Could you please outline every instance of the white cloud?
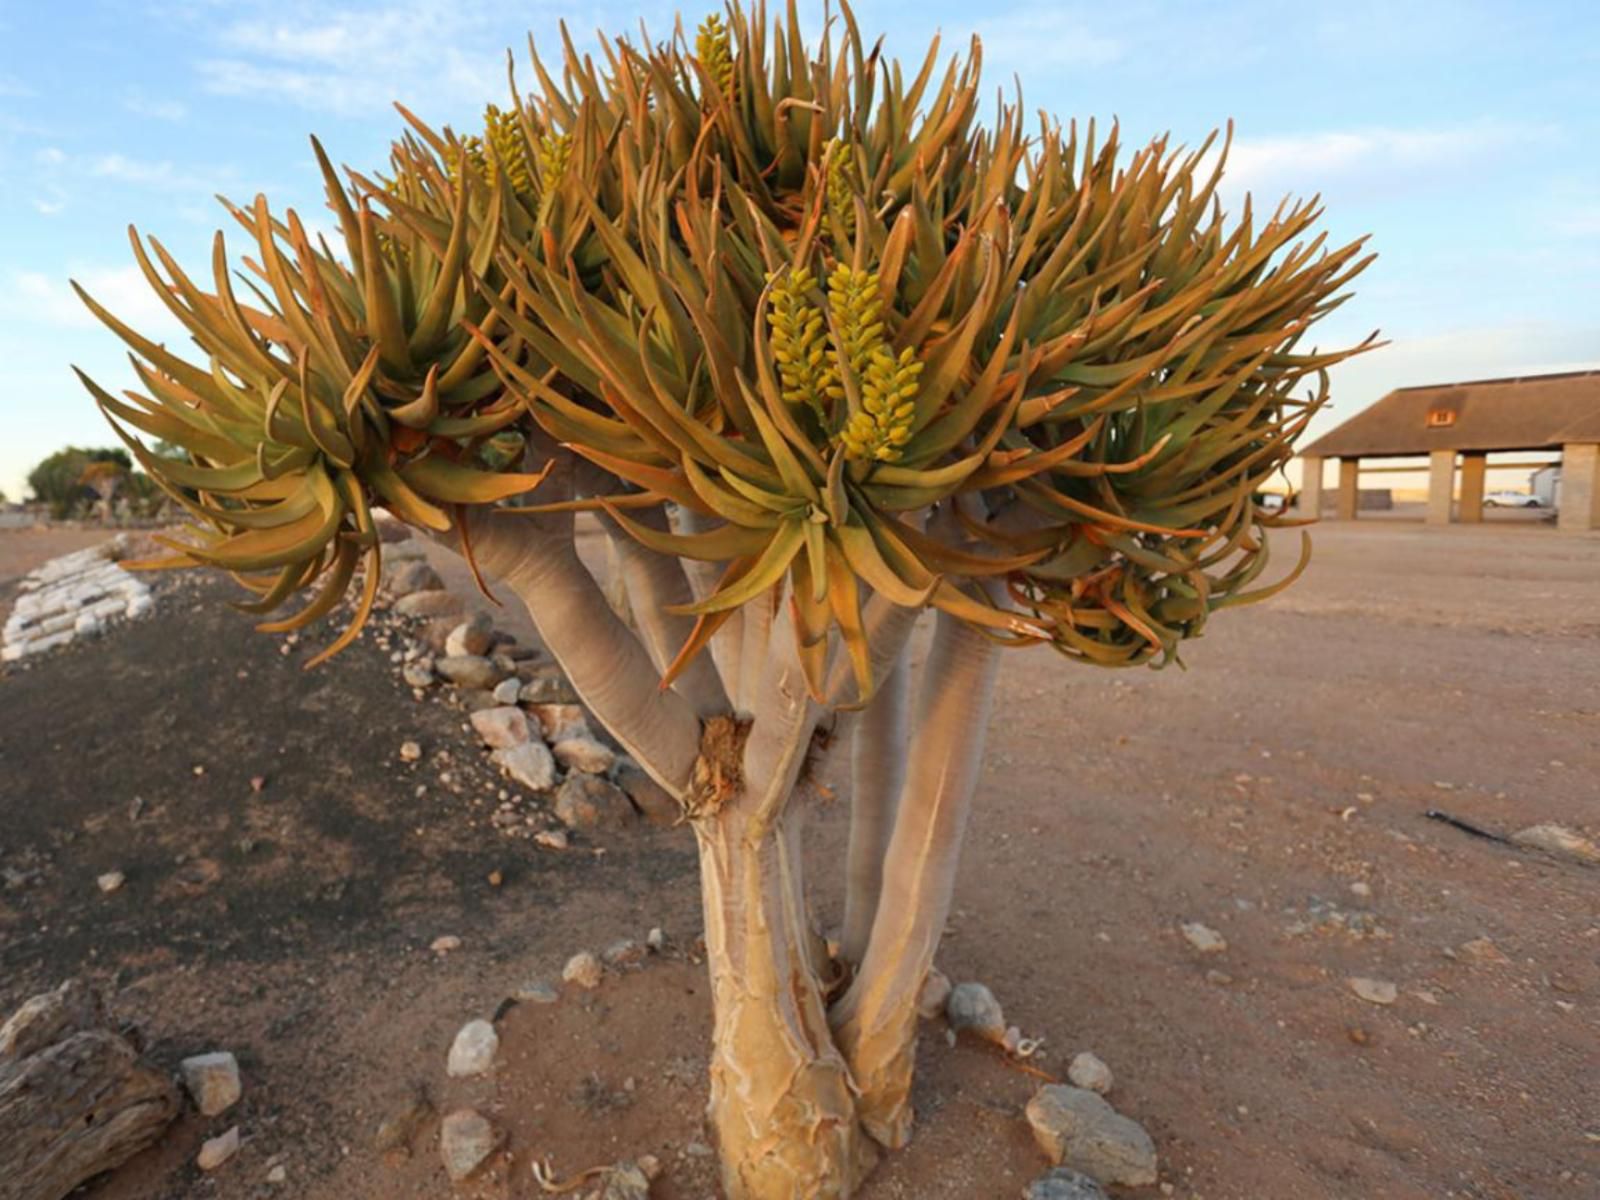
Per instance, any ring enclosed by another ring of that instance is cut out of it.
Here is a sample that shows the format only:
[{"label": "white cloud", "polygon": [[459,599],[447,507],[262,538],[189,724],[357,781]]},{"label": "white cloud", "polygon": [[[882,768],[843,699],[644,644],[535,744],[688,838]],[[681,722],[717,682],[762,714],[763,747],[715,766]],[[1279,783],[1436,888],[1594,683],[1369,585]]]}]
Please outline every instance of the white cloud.
[{"label": "white cloud", "polygon": [[212,93],[265,98],[350,116],[387,112],[395,97],[432,103],[479,102],[503,77],[503,44],[497,14],[441,0],[404,0],[374,9],[333,8],[305,3],[272,8],[267,15],[240,19],[223,29],[219,40],[223,52],[198,63],[203,86]]},{"label": "white cloud", "polygon": [[180,167],[168,160],[154,161],[134,158],[117,152],[88,157],[78,165],[89,176],[171,193],[192,193],[209,196],[228,191],[236,181],[236,172],[228,168],[203,167],[199,169]]},{"label": "white cloud", "polygon": [[52,216],[62,212],[67,203],[63,200],[55,200],[35,199],[32,204],[36,211],[45,216]]},{"label": "white cloud", "polygon": [[63,151],[55,147],[45,147],[36,152],[35,158],[38,163],[45,166],[57,166],[65,163],[67,157]]},{"label": "white cloud", "polygon": [[1249,190],[1260,195],[1309,194],[1337,187],[1344,197],[1355,191],[1373,193],[1406,190],[1421,180],[1437,183],[1445,176],[1510,152],[1521,143],[1550,141],[1551,130],[1496,122],[1482,122],[1447,128],[1373,128],[1236,139],[1229,154],[1226,176],[1230,190]]},{"label": "white cloud", "polygon": [[[172,340],[185,334],[136,266],[116,267],[91,267],[72,271],[72,276],[98,303],[145,335],[158,340]],[[35,270],[11,270],[0,303],[0,315],[9,323],[25,322],[66,329],[101,329],[101,325],[65,281]]]},{"label": "white cloud", "polygon": [[0,74],[0,97],[15,98],[29,98],[37,95],[37,91],[11,74]]}]

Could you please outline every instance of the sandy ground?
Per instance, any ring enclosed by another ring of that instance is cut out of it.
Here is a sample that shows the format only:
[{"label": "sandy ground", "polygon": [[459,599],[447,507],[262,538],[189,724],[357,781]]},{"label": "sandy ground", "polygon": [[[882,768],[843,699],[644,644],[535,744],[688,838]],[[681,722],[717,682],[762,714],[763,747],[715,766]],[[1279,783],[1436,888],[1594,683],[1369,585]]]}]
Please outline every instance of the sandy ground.
[{"label": "sandy ground", "polygon": [[[1091,1048],[1117,1073],[1111,1100],[1152,1132],[1170,1195],[1217,1200],[1587,1199],[1600,1193],[1600,872],[1466,835],[1423,815],[1432,808],[1499,831],[1551,820],[1600,834],[1600,541],[1532,527],[1434,530],[1375,522],[1319,529],[1317,561],[1297,588],[1259,610],[1222,614],[1186,654],[1188,671],[1097,673],[1034,651],[1008,661],[942,965],[952,977],[987,981],[1025,1033],[1046,1038],[1042,1069],[1059,1074],[1076,1051]],[[691,839],[681,830],[610,832],[559,856],[493,835],[459,712],[410,700],[370,637],[327,671],[308,675],[227,609],[209,585],[176,593],[158,618],[0,681],[0,865],[20,865],[32,882],[0,894],[0,1009],[74,971],[106,983],[118,1013],[141,1023],[157,1062],[224,1045],[245,1064],[246,1100],[216,1122],[189,1116],[163,1146],[90,1192],[98,1200],[279,1196],[375,1200],[449,1193],[425,1122],[406,1161],[384,1161],[372,1145],[375,1124],[420,1085],[440,1110],[472,1102],[510,1127],[512,1159],[477,1195],[535,1197],[527,1159],[548,1154],[563,1171],[650,1151],[668,1163],[662,1200],[710,1200],[711,1169],[699,1152],[707,998],[692,950],[698,925]],[[917,1142],[879,1170],[867,1200],[1012,1198],[1043,1165],[1019,1115],[1037,1080],[929,1025],[920,1058]],[[659,925],[674,939],[665,961],[553,1006],[520,1005],[503,1015],[504,1065],[493,1081],[446,1081],[443,1056],[453,1031],[568,956]],[[836,921],[843,806],[816,813],[810,850],[822,922]],[[204,1180],[189,1163],[199,1139],[237,1120],[247,1139],[238,1159]],[[1204,921],[1227,938],[1224,952],[1200,957],[1178,933],[1183,921]],[[414,790],[451,747],[463,789]],[[1379,1007],[1351,993],[1353,975],[1395,983],[1399,999]],[[44,546],[0,536],[0,575]],[[430,748],[422,769],[397,763],[393,751],[409,735]],[[93,877],[114,867],[129,872],[123,892],[101,897]],[[427,948],[443,932],[464,938],[443,958]]]}]

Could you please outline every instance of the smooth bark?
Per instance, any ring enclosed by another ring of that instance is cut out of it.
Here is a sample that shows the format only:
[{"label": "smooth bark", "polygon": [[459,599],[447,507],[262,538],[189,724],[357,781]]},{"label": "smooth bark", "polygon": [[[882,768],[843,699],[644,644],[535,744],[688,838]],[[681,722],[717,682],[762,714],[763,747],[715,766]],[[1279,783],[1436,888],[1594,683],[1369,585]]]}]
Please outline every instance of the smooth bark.
[{"label": "smooth bark", "polygon": [[850,720],[851,769],[850,824],[847,855],[845,909],[840,941],[843,959],[859,966],[865,954],[880,897],[884,862],[888,849],[906,769],[910,670],[906,655],[901,655],[866,708]]},{"label": "smooth bark", "polygon": [[[667,612],[668,607],[691,604],[695,597],[681,560],[647,549],[608,518],[601,519],[617,559],[621,584],[627,595],[634,622],[657,671],[663,673],[689,638],[695,625],[694,618]],[[700,653],[683,668],[671,688],[688,699],[701,718],[728,712],[729,700],[711,657]],[[664,531],[669,525],[660,509],[645,509],[632,514],[635,520]]]},{"label": "smooth bark", "polygon": [[958,861],[981,761],[999,650],[993,639],[940,612],[919,692],[919,704],[899,812],[884,864],[882,890],[866,953],[854,981],[831,1013],[837,1042],[850,1064],[857,1091],[860,1121],[873,1138],[889,1148],[899,1148],[909,1140],[912,1118],[909,1099],[914,1060],[918,994],[931,966],[949,911]]}]

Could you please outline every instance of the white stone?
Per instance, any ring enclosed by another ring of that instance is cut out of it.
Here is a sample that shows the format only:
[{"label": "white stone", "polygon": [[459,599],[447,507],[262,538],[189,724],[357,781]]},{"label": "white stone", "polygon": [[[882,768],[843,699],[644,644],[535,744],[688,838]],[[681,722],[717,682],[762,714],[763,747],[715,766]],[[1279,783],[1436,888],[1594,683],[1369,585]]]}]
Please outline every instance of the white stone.
[{"label": "white stone", "polygon": [[238,1126],[234,1126],[220,1136],[204,1142],[196,1158],[196,1163],[202,1171],[211,1172],[222,1166],[238,1151],[240,1144],[240,1132]]},{"label": "white stone", "polygon": [[990,990],[983,983],[965,982],[955,986],[949,994],[946,1005],[946,1017],[953,1030],[958,1033],[968,1030],[988,1040],[998,1043],[1004,1041],[1006,1026],[1001,1006]]},{"label": "white stone", "polygon": [[605,774],[615,762],[615,752],[591,736],[568,737],[554,743],[552,748],[556,759],[567,769],[593,775]]},{"label": "white stone", "polygon": [[180,1064],[180,1070],[186,1087],[200,1112],[206,1116],[215,1116],[225,1111],[238,1101],[243,1092],[237,1062],[232,1052],[220,1051],[184,1058]]},{"label": "white stone", "polygon": [[592,952],[582,951],[572,956],[564,966],[562,976],[565,981],[590,991],[599,986],[603,976],[603,970],[599,960]]},{"label": "white stone", "polygon": [[477,1171],[499,1146],[501,1137],[499,1132],[487,1118],[471,1109],[460,1109],[447,1114],[442,1120],[440,1132],[440,1154],[451,1182],[461,1182]]},{"label": "white stone", "polygon": [[539,721],[546,740],[553,742],[571,738],[591,736],[586,716],[580,704],[530,704],[530,711]]},{"label": "white stone", "polygon": [[502,705],[478,710],[471,713],[470,722],[481,740],[492,749],[509,749],[529,740],[529,723],[523,711],[519,707]]},{"label": "white stone", "polygon": [[125,874],[119,869],[99,875],[97,879],[97,886],[102,893],[111,893],[120,889],[125,881]]},{"label": "white stone", "polygon": [[492,636],[492,622],[486,613],[480,612],[455,626],[447,637],[445,651],[447,656],[481,656],[488,650]]},{"label": "white stone", "polygon": [[1113,1085],[1113,1074],[1110,1068],[1097,1056],[1091,1052],[1084,1051],[1075,1056],[1068,1068],[1068,1079],[1074,1085],[1103,1095],[1109,1092]]},{"label": "white stone", "polygon": [[1052,1163],[1079,1170],[1103,1184],[1139,1187],[1157,1182],[1157,1161],[1154,1145],[1147,1132],[1134,1121],[1118,1113],[1093,1091],[1061,1085],[1046,1085],[1027,1104],[1026,1114],[1038,1144]]},{"label": "white stone", "polygon": [[501,681],[493,690],[492,694],[494,699],[501,705],[515,705],[518,701],[522,685],[519,679],[513,676]]},{"label": "white stone", "polygon": [[1215,954],[1227,951],[1228,945],[1225,938],[1215,930],[1200,922],[1184,922],[1180,927],[1182,934],[1188,943],[1198,952],[1204,954]]},{"label": "white stone", "polygon": [[485,1020],[477,1019],[467,1022],[458,1032],[450,1049],[447,1062],[447,1073],[455,1079],[487,1074],[492,1068],[499,1045],[499,1039],[493,1025]]},{"label": "white stone", "polygon": [[512,747],[494,751],[490,759],[502,772],[522,786],[535,791],[546,791],[555,785],[557,776],[556,764],[549,748],[541,741],[530,739]]},{"label": "white stone", "polygon": [[1362,1000],[1379,1005],[1389,1005],[1394,1003],[1398,996],[1398,988],[1393,982],[1362,977],[1351,977],[1347,982],[1351,991]]}]

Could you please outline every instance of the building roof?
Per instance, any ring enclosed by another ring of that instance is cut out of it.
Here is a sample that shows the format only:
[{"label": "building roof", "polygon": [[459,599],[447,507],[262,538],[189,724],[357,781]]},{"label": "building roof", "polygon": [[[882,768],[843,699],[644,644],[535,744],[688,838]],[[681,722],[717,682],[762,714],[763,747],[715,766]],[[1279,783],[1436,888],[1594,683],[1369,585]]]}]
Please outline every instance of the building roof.
[{"label": "building roof", "polygon": [[1302,455],[1317,457],[1378,457],[1416,455],[1442,449],[1462,451],[1517,451],[1555,448],[1567,443],[1600,443],[1600,370],[1474,381],[1397,389],[1301,450]]}]

